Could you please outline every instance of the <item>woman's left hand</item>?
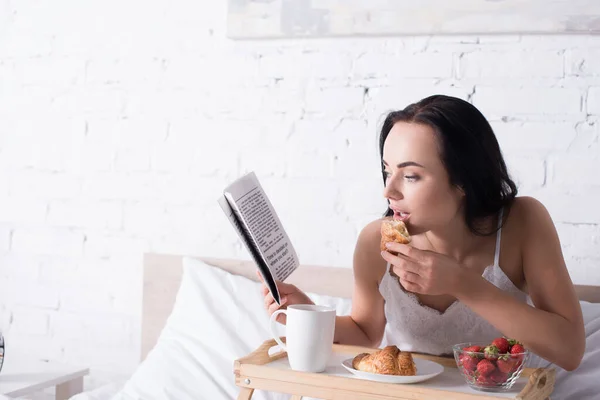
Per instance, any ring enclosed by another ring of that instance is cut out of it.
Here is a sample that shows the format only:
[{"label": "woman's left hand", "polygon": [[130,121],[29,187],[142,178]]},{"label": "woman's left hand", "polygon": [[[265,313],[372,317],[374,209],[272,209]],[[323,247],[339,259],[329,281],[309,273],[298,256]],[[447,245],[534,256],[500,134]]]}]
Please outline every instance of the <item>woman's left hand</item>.
[{"label": "woman's left hand", "polygon": [[[408,291],[420,294],[433,295],[438,295],[447,294],[455,296],[462,286],[462,281],[465,269],[461,267],[459,263],[450,257],[430,251],[417,249],[405,244],[391,242],[387,243],[388,251],[382,251],[382,257],[389,262],[394,273],[398,276],[403,287]],[[397,255],[390,253],[390,251],[398,253]]]}]

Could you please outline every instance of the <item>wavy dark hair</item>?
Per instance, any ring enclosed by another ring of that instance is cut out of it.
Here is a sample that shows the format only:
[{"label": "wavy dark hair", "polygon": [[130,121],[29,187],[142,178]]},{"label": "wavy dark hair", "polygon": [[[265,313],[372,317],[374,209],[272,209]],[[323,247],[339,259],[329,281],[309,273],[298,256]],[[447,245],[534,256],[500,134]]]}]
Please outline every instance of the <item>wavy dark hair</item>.
[{"label": "wavy dark hair", "polygon": [[[509,209],[517,194],[517,187],[510,177],[496,137],[489,123],[480,111],[470,103],[461,99],[442,95],[433,95],[410,105],[402,110],[390,112],[384,120],[379,137],[379,147],[381,159],[381,166],[384,185],[386,180],[383,162],[383,149],[385,141],[394,124],[398,122],[418,123],[431,127],[437,136],[441,159],[448,173],[451,184],[460,187],[465,194],[465,222],[471,232],[479,236],[491,235],[497,231],[496,227],[490,231],[484,231],[479,225],[483,218],[497,215],[502,208]],[[389,216],[394,213],[388,206],[384,216]]]}]

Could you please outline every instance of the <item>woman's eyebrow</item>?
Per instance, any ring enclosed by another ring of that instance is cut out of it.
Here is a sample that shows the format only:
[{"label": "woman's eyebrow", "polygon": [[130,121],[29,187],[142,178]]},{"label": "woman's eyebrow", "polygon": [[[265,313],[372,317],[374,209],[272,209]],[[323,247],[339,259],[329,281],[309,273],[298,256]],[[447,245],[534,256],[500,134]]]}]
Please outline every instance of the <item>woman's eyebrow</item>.
[{"label": "woman's eyebrow", "polygon": [[[396,165],[397,168],[402,168],[410,166],[414,166],[418,167],[425,168],[424,166],[420,164],[413,161],[407,161]],[[389,166],[389,164],[384,160],[382,160],[382,161],[385,166]]]}]

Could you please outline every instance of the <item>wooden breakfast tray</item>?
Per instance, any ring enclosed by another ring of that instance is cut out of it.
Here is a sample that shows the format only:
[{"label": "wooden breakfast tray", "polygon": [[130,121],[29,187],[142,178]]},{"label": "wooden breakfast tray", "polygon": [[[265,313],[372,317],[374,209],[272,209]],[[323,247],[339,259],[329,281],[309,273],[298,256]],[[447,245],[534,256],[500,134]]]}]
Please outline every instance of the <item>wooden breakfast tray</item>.
[{"label": "wooden breakfast tray", "polygon": [[287,352],[281,351],[269,355],[269,350],[278,344],[273,340],[267,340],[258,349],[246,356],[235,361],[234,366],[235,382],[241,389],[238,400],[249,400],[255,389],[292,394],[292,400],[300,400],[303,396],[322,399],[373,400],[406,399],[421,399],[432,400],[436,399],[459,400],[467,399],[480,400],[514,399],[525,400],[542,400],[549,399],[554,387],[555,377],[555,369],[535,369],[525,368],[521,376],[510,391],[499,393],[477,391],[468,386],[458,370],[454,359],[413,353],[413,356],[437,362],[444,366],[444,372],[428,381],[410,384],[391,384],[359,379],[340,366],[342,361],[363,352],[370,353],[378,349],[334,344],[332,353],[326,369],[323,373],[310,373],[291,370],[287,358]]}]

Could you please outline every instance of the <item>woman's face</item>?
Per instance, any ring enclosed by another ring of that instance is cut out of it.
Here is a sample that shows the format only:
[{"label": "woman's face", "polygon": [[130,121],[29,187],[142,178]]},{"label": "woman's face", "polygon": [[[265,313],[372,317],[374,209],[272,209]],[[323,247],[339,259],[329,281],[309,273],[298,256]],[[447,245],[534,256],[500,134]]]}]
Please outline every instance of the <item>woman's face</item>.
[{"label": "woman's face", "polygon": [[456,217],[460,209],[464,195],[459,188],[450,184],[448,173],[441,161],[438,143],[433,129],[423,124],[401,122],[397,122],[392,128],[384,143],[383,154],[383,162],[387,178],[383,196],[390,201],[390,207],[394,212],[394,218],[405,221],[411,234],[415,235],[446,226]]}]

